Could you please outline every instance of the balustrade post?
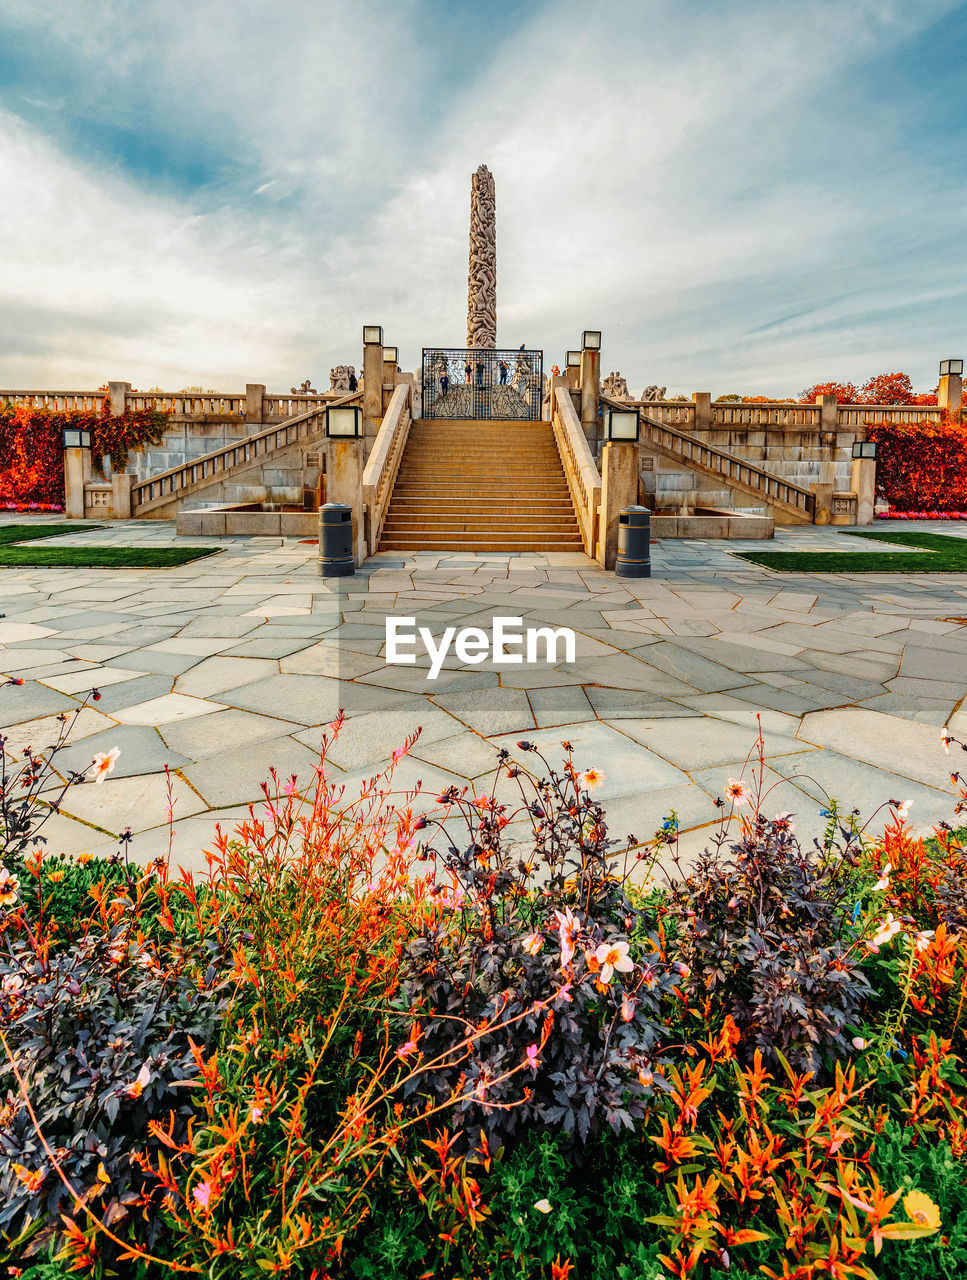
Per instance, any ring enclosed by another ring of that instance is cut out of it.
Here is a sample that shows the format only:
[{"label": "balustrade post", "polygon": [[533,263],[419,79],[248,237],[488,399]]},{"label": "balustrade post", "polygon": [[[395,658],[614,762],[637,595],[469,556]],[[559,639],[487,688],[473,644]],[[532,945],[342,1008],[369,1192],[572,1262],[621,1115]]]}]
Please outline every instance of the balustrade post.
[{"label": "balustrade post", "polygon": [[367,558],[366,531],[363,504],[364,440],[360,438],[329,438],[326,443],[327,464],[326,469],[326,502],[346,504],[352,508],[353,530],[353,545],[356,564],[361,564]]},{"label": "balustrade post", "polygon": [[110,412],[113,417],[122,417],[125,411],[127,395],[131,393],[132,387],[129,382],[120,382],[110,381],[109,385],[109,402]]},{"label": "balustrade post", "polygon": [[963,382],[962,375],[954,373],[947,373],[940,376],[938,391],[938,408],[946,409],[952,422],[961,422],[962,416]]},{"label": "balustrade post", "polygon": [[588,442],[595,453],[600,436],[600,427],[598,418],[600,395],[600,350],[585,348],[581,352],[580,377],[581,405],[581,422]]},{"label": "balustrade post", "polygon": [[691,395],[694,408],[694,416],[693,429],[696,434],[703,433],[702,438],[707,444],[712,426],[711,392],[696,392]]},{"label": "balustrade post", "polygon": [[117,520],[132,518],[132,489],[137,477],[131,473],[120,473],[114,472],[111,477],[113,518]]},{"label": "balustrade post", "polygon": [[265,420],[264,409],[264,400],[266,392],[265,384],[246,384],[246,399],[244,419],[245,423],[263,425]]},{"label": "balustrade post", "polygon": [[65,516],[69,519],[85,519],[85,486],[91,479],[92,473],[90,449],[69,447],[63,450],[65,489]]},{"label": "balustrade post", "polygon": [[[371,439],[378,434],[383,415],[383,380],[384,364],[382,332],[381,326],[363,326],[363,435]],[[348,501],[341,497],[332,501]]]}]

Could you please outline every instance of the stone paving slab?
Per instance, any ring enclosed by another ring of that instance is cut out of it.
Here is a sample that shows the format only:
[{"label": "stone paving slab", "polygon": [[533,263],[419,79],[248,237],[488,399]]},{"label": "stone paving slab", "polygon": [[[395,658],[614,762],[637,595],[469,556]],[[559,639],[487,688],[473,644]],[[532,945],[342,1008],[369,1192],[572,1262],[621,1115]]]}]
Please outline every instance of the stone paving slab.
[{"label": "stone paving slab", "polygon": [[[732,553],[762,544],[692,540],[657,544],[649,580],[618,579],[579,554],[400,553],[375,557],[350,579],[321,580],[311,546],[277,538],[213,538],[219,555],[169,570],[0,569],[0,671],[25,683],[0,689],[0,720],[12,751],[53,742],[61,713],[76,710],[94,687],[101,698],[81,713],[62,765],[84,770],[96,750],[119,746],[118,765],[105,783],[78,786],[48,826],[53,848],[108,852],[118,831],[130,825],[138,858],[163,854],[169,839],[164,764],[172,768],[178,859],[195,866],[217,820],[232,822],[260,797],[269,767],[311,775],[324,735],[341,706],[349,716],[328,757],[342,781],[363,782],[422,724],[424,733],[396,773],[396,788],[483,785],[497,746],[538,741],[556,764],[568,739],[580,768],[594,766],[605,775],[599,790],[613,829],[648,837],[672,808],[680,815],[683,850],[696,851],[720,817],[712,802],[764,733],[771,806],[796,812],[801,835],[820,834],[825,794],[870,811],[889,798],[913,799],[916,827],[951,818],[950,759],[940,749],[940,725],[967,736],[967,576],[790,575],[737,561]],[[470,666],[451,653],[433,683],[425,653],[411,666],[388,666],[384,652],[386,616],[413,616],[438,639],[446,627],[478,626],[489,633],[494,615],[521,617],[527,626],[572,627],[577,635],[575,663]],[[173,523],[143,521],[84,529],[58,540],[64,545],[177,545]],[[780,549],[891,550],[828,528],[777,530]]]}]

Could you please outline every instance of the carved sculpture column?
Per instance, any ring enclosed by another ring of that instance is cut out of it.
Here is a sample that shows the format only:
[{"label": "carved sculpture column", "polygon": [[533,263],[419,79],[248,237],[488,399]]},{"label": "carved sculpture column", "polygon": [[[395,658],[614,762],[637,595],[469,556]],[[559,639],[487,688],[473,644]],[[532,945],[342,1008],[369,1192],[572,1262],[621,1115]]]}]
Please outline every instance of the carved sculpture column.
[{"label": "carved sculpture column", "polygon": [[493,176],[485,164],[474,173],[472,181],[469,267],[468,333],[467,348],[496,348],[496,243],[495,220],[495,188]]}]

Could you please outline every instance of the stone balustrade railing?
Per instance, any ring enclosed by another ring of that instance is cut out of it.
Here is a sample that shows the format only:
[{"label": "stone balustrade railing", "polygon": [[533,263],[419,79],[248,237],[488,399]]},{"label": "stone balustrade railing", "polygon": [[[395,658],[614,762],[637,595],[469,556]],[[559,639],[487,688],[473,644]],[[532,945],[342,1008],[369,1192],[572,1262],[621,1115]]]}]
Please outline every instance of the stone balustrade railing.
[{"label": "stone balustrade railing", "polygon": [[370,555],[374,555],[378,549],[383,526],[405,448],[411,422],[410,400],[411,388],[409,384],[400,384],[394,391],[364,469],[362,483],[362,501],[365,512],[366,528],[366,540]]},{"label": "stone balustrade railing", "polygon": [[19,390],[0,390],[0,403],[9,403],[15,406],[25,406],[33,408],[49,408],[58,412],[78,410],[82,411],[99,410],[104,400],[104,393],[96,391],[41,391]]},{"label": "stone balustrade railing", "polygon": [[578,522],[586,554],[597,557],[598,526],[602,489],[602,479],[567,387],[557,386],[550,412],[552,426]]},{"label": "stone balustrade railing", "polygon": [[[792,402],[773,403],[712,401],[709,408],[711,426],[744,429],[818,430],[825,426],[821,405]],[[910,424],[925,421],[940,422],[942,414],[938,406],[903,405],[841,404],[836,407],[836,429],[843,432],[856,431],[870,423]],[[693,402],[633,400],[620,402],[634,405],[655,421],[687,431],[696,430],[696,406]]]}]

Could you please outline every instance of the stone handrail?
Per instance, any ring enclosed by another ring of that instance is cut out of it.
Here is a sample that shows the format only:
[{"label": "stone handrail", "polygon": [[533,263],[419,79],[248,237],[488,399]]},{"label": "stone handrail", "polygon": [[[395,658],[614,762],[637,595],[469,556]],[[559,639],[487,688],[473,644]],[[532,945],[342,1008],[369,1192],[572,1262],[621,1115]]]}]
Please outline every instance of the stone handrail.
[{"label": "stone handrail", "polygon": [[626,407],[635,407],[662,422],[685,429],[690,429],[694,427],[695,415],[695,407],[694,403],[683,401],[657,401],[637,400],[627,401],[623,400],[619,402]]},{"label": "stone handrail", "polygon": [[177,418],[200,417],[235,417],[243,420],[246,409],[246,394],[207,392],[127,392],[125,396],[125,408],[133,410],[156,410],[166,412]]},{"label": "stone handrail", "polygon": [[885,423],[914,424],[923,421],[940,422],[942,414],[941,408],[934,406],[896,405],[853,405],[843,404],[838,407],[839,426],[843,429],[856,429],[870,422]]},{"label": "stone handrail", "polygon": [[362,501],[366,510],[367,540],[370,554],[376,553],[411,424],[410,399],[410,385],[402,384],[397,386],[391,398],[363,473],[362,486]]},{"label": "stone handrail", "polygon": [[335,391],[326,393],[305,394],[301,393],[280,395],[266,393],[263,399],[263,413],[266,418],[276,417],[287,418],[298,415],[317,407],[324,407],[342,399],[348,393]]},{"label": "stone handrail", "polygon": [[712,425],[759,426],[776,426],[782,428],[816,428],[820,426],[822,408],[814,404],[801,404],[797,402],[773,403],[767,404],[757,403],[713,402],[711,406]]},{"label": "stone handrail", "polygon": [[203,480],[209,480],[245,464],[254,464],[260,458],[317,433],[316,420],[327,408],[361,401],[361,394],[356,392],[314,408],[296,417],[253,434],[173,468],[160,472],[133,486],[132,505],[134,514],[141,516],[172,501],[184,490]]},{"label": "stone handrail", "polygon": [[[766,503],[782,507],[811,522],[815,514],[815,495],[809,490],[777,476],[758,466],[725,451],[700,441],[694,436],[640,414],[644,436],[653,444],[679,461],[692,464],[764,499]],[[615,407],[626,407],[617,401]]]},{"label": "stone handrail", "polygon": [[586,553],[593,558],[596,554],[598,519],[602,487],[602,480],[567,387],[556,387],[555,402],[552,406],[552,426],[578,522]]},{"label": "stone handrail", "polygon": [[76,410],[85,411],[99,411],[107,393],[96,391],[49,391],[8,390],[0,392],[0,403],[8,402],[18,407],[23,406],[38,408],[48,407],[59,412]]}]

